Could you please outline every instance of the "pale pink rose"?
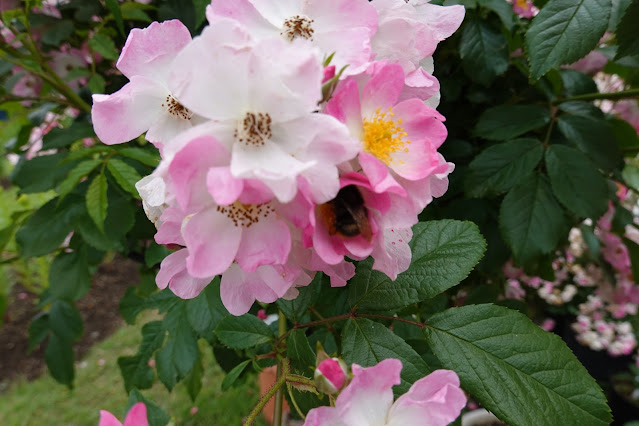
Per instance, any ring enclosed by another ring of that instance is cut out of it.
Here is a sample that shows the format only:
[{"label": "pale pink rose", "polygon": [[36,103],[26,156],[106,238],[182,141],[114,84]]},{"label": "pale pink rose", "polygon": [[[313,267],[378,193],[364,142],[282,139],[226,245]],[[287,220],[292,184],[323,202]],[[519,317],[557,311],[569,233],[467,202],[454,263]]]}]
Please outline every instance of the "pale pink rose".
[{"label": "pale pink rose", "polygon": [[366,0],[295,0],[289,1],[253,0],[235,0],[231,2],[213,1],[207,8],[207,19],[212,23],[223,18],[233,18],[247,28],[255,39],[281,38],[289,42],[296,41],[315,47],[320,61],[333,54],[331,64],[339,70],[346,66],[343,76],[359,73],[371,58],[370,39],[377,29],[377,14],[373,5]]},{"label": "pale pink rose", "polygon": [[133,29],[130,33],[116,66],[130,81],[118,91],[110,95],[93,94],[92,117],[95,131],[101,141],[107,144],[116,144],[126,142],[137,137],[147,131],[146,138],[153,143],[165,143],[181,132],[191,127],[194,120],[193,114],[183,106],[175,95],[169,91],[167,84],[169,68],[180,51],[191,42],[191,36],[187,28],[178,19],[160,23],[155,22],[145,29]]},{"label": "pale pink rose", "polygon": [[401,362],[396,359],[387,359],[372,367],[363,368],[356,364],[352,364],[353,380],[339,395],[334,407],[324,406],[312,409],[307,416],[304,426],[348,426],[371,425],[403,426],[410,425],[444,426],[456,419],[466,404],[466,396],[459,386],[459,379],[452,370],[438,370],[415,382],[406,394],[402,395],[394,403],[392,387],[400,383]]},{"label": "pale pink rose", "polygon": [[112,414],[110,412],[103,410],[100,411],[100,419],[99,426],[148,426],[147,411],[145,404],[141,402],[138,402],[130,409],[125,419],[123,424]]}]

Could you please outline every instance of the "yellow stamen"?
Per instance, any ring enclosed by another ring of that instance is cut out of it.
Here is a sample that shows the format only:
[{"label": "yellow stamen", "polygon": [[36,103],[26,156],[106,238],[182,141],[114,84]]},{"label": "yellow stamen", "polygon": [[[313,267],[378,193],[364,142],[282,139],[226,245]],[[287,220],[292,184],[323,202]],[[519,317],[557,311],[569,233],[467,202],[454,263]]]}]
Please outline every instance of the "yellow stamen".
[{"label": "yellow stamen", "polygon": [[[394,114],[390,106],[387,111],[383,111],[379,107],[370,119],[365,119],[363,123],[363,128],[364,132],[363,136],[364,150],[368,153],[372,154],[387,165],[393,162],[392,155],[393,153],[401,150],[405,152],[409,151],[407,144],[412,143],[406,139],[407,134],[401,126],[402,119],[394,120]],[[400,165],[404,162],[399,161]]]}]

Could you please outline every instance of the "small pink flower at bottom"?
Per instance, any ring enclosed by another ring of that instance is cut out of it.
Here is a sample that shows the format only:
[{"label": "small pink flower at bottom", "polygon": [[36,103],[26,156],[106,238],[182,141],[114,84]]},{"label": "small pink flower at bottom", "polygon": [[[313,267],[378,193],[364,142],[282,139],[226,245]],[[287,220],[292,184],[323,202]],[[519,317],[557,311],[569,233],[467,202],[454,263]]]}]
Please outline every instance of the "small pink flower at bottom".
[{"label": "small pink flower at bottom", "polygon": [[322,361],[317,367],[314,374],[314,378],[316,385],[321,392],[328,394],[336,394],[346,384],[347,378],[347,366],[341,359],[335,358],[329,358]]},{"label": "small pink flower at bottom", "polygon": [[103,410],[100,411],[100,419],[99,426],[148,426],[147,411],[145,404],[141,402],[139,402],[132,407],[128,413],[123,423],[120,422],[114,415],[107,411]]},{"label": "small pink flower at bottom", "polygon": [[335,407],[324,406],[313,409],[307,415],[305,426],[334,426],[377,425],[396,426],[415,425],[444,426],[456,419],[466,404],[466,397],[459,386],[459,379],[455,372],[447,370],[438,370],[414,383],[408,392],[393,402],[392,386],[400,384],[400,372],[403,365],[398,359],[387,359],[372,367],[363,368],[356,364],[352,365],[353,380],[338,396]]}]

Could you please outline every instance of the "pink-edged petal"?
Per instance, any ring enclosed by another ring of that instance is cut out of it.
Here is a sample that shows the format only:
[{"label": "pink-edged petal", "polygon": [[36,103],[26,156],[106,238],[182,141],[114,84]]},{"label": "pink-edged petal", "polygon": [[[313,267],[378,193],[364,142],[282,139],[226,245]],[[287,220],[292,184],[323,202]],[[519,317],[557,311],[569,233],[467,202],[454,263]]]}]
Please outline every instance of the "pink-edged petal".
[{"label": "pink-edged petal", "polygon": [[418,99],[409,99],[398,104],[393,107],[393,111],[395,114],[395,119],[403,119],[402,127],[408,134],[408,139],[412,141],[418,139],[428,138],[435,149],[439,148],[445,140],[447,136],[447,129],[443,123],[444,117],[435,110],[425,105]]},{"label": "pink-edged petal", "polygon": [[344,256],[346,253],[341,238],[338,236],[333,236],[329,235],[328,229],[323,219],[318,212],[312,239],[313,247],[320,258],[329,265],[334,265],[344,261]]},{"label": "pink-edged petal", "polygon": [[[250,42],[250,38],[238,23],[229,19],[222,19],[205,28],[200,37],[193,40],[177,57],[171,69],[168,80],[168,87],[177,99],[190,110],[204,117],[217,120],[235,120],[244,112],[248,104],[249,63],[250,53],[245,49],[241,49],[242,39],[246,47]],[[221,36],[227,36],[229,42]]]},{"label": "pink-edged petal", "polygon": [[314,19],[314,26],[317,32],[338,31],[350,28],[366,28],[369,33],[369,38],[375,33],[378,23],[378,17],[376,9],[371,3],[366,0],[314,0],[306,4],[305,12]]},{"label": "pink-edged petal", "polygon": [[229,18],[237,21],[247,28],[250,28],[251,33],[261,38],[272,36],[279,31],[274,26],[265,19],[260,14],[248,0],[234,0],[233,2],[215,1],[208,5],[206,9],[206,15],[207,19],[211,24],[223,18]]},{"label": "pink-edged petal", "polygon": [[163,212],[160,218],[161,225],[159,226],[154,238],[158,244],[176,244],[184,246],[185,243],[181,233],[181,227],[185,215],[178,207],[168,207]]},{"label": "pink-edged petal", "polygon": [[237,179],[231,175],[230,168],[226,166],[224,167],[213,167],[208,170],[206,181],[207,188],[209,193],[217,204],[222,205],[229,205],[233,203],[238,199],[244,188],[244,181],[241,179]]},{"label": "pink-edged petal", "polygon": [[123,426],[148,426],[147,411],[146,405],[142,402],[138,402],[130,409],[125,419]]},{"label": "pink-edged petal", "polygon": [[251,283],[251,280],[259,280],[256,274],[245,274],[238,265],[234,264],[222,274],[220,292],[221,299],[226,309],[233,315],[239,316],[247,313],[255,301],[255,297]]},{"label": "pink-edged petal", "polygon": [[122,424],[114,415],[109,412],[105,410],[100,410],[100,416],[99,425],[97,426],[122,426]]},{"label": "pink-edged petal", "polygon": [[135,29],[131,30],[116,66],[124,75],[130,79],[134,76],[144,76],[161,81],[166,81],[170,65],[176,56],[191,40],[190,31],[178,20],[171,20],[160,23],[154,22],[146,29]]},{"label": "pink-edged petal", "polygon": [[302,10],[303,0],[280,0],[276,1],[268,0],[250,0],[250,1],[259,13],[273,25],[280,28],[285,20],[299,14]]},{"label": "pink-edged petal", "polygon": [[366,118],[373,115],[378,108],[386,109],[394,105],[398,100],[404,86],[404,71],[400,65],[393,63],[388,63],[372,75],[370,79],[365,84],[361,91],[362,107],[362,116]]},{"label": "pink-edged petal", "polygon": [[111,145],[126,142],[139,136],[150,128],[152,124],[165,114],[169,116],[162,104],[169,93],[165,87],[153,80],[143,77],[133,76],[130,81],[118,91],[110,95],[93,95],[92,117],[94,129],[97,135],[103,143]]},{"label": "pink-edged petal", "polygon": [[349,425],[380,425],[386,417],[393,401],[392,386],[400,383],[400,374],[403,365],[398,359],[385,359],[373,367],[363,368],[356,364],[352,365],[353,380],[339,395],[336,402],[336,409],[340,411],[342,421]]},{"label": "pink-edged petal", "polygon": [[465,15],[465,9],[463,5],[442,6],[429,4],[428,1],[420,1],[415,8],[418,14],[419,20],[426,23],[438,41],[442,41],[449,37],[460,27]]},{"label": "pink-edged petal", "polygon": [[174,277],[185,269],[186,261],[188,254],[188,250],[182,249],[167,255],[161,263],[160,270],[156,277],[156,283],[159,288],[162,289],[166,288]]},{"label": "pink-edged petal", "polygon": [[457,418],[466,404],[466,396],[459,386],[459,378],[455,372],[448,370],[437,370],[414,383],[406,394],[399,397],[390,410],[387,424],[391,426],[401,426],[411,424],[418,424],[428,426],[446,426]]},{"label": "pink-edged petal", "polygon": [[175,295],[183,299],[191,299],[197,297],[201,292],[211,281],[214,277],[200,278],[192,277],[185,269],[172,278],[169,287]]},{"label": "pink-edged petal", "polygon": [[269,220],[258,222],[243,230],[242,241],[239,247],[236,257],[236,261],[245,272],[254,272],[258,267],[263,265],[282,264],[286,263],[291,247],[291,238],[288,226],[282,220]]},{"label": "pink-edged petal", "polygon": [[353,426],[349,423],[344,423],[341,418],[341,414],[333,407],[324,406],[320,406],[309,411],[304,423],[303,426],[325,426],[329,425],[334,426]]},{"label": "pink-edged petal", "polygon": [[437,79],[422,68],[419,68],[405,76],[405,85],[400,96],[399,101],[401,101],[413,98],[417,98],[421,100],[427,100],[439,93],[440,85]]},{"label": "pink-edged petal", "polygon": [[380,161],[374,156],[364,152],[359,153],[359,161],[364,173],[369,180],[372,190],[378,193],[389,192],[397,194],[402,196],[406,196],[406,192],[403,187],[399,184],[389,172],[388,167]]},{"label": "pink-edged petal", "polygon": [[224,215],[219,213],[213,207],[194,215],[186,221],[181,230],[189,252],[187,259],[187,271],[196,278],[205,278],[221,274],[232,264],[239,247],[243,229],[239,226],[234,226],[232,221]]},{"label": "pink-edged petal", "polygon": [[184,146],[174,157],[169,167],[169,173],[172,185],[172,189],[176,195],[178,203],[183,210],[190,213],[194,209],[200,208],[211,202],[210,194],[206,189],[208,168],[213,167],[227,165],[230,158],[229,152],[214,137],[205,135],[197,137]]},{"label": "pink-edged petal", "polygon": [[349,257],[360,260],[363,260],[371,254],[373,250],[373,243],[369,241],[365,238],[358,234],[357,236],[344,239],[343,243],[344,247],[348,252]]},{"label": "pink-edged petal", "polygon": [[301,269],[287,265],[269,265],[258,268],[256,271],[266,285],[277,297],[273,298],[266,293],[264,295],[256,294],[256,299],[265,303],[272,303],[279,298],[284,296],[301,274]]},{"label": "pink-edged petal", "polygon": [[369,29],[361,27],[357,28],[350,27],[335,31],[317,33],[314,37],[314,45],[326,54],[335,53],[330,63],[340,70],[346,66],[342,74],[342,78],[350,75],[356,75],[363,71],[371,58],[371,52],[370,41],[371,33]]},{"label": "pink-edged petal", "polygon": [[353,137],[359,139],[361,136],[363,126],[359,90],[358,86],[355,80],[349,79],[338,88],[326,105],[324,112],[332,116],[347,126]]},{"label": "pink-edged petal", "polygon": [[165,144],[170,142],[179,135],[191,128],[195,121],[171,114],[164,114],[151,125],[145,136],[147,140],[155,144],[160,143]]},{"label": "pink-edged petal", "polygon": [[407,270],[410,265],[412,254],[408,243],[412,237],[412,232],[410,228],[408,229],[393,229],[385,230],[383,234],[383,244],[377,244],[372,254],[374,261],[373,269],[380,271],[387,275],[391,280],[395,280],[398,274]]}]

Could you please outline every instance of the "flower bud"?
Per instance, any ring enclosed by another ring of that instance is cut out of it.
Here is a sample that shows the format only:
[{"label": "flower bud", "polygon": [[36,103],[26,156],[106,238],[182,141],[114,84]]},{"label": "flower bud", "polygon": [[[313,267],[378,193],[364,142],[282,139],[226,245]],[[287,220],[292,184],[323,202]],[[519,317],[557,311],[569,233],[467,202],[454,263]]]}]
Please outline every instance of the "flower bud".
[{"label": "flower bud", "polygon": [[335,358],[330,358],[322,361],[317,367],[315,371],[314,377],[317,388],[319,391],[330,395],[335,394],[345,386],[347,379],[347,366],[341,359]]}]

